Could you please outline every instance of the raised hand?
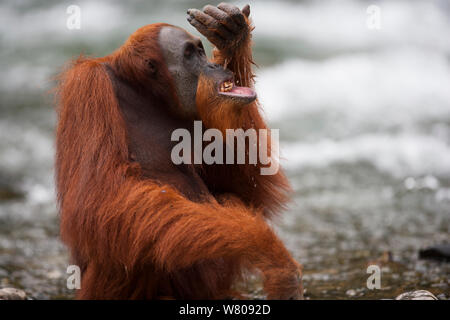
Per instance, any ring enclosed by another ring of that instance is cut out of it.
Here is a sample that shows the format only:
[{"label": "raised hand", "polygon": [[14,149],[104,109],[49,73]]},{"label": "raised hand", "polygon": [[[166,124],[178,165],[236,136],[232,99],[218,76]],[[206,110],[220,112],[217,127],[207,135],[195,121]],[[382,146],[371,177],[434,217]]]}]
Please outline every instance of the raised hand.
[{"label": "raised hand", "polygon": [[220,50],[229,53],[236,49],[248,39],[251,31],[247,19],[250,14],[250,8],[248,4],[241,10],[236,6],[226,3],[221,3],[216,7],[211,5],[207,5],[203,8],[203,12],[197,9],[190,9],[187,11],[188,15],[187,19],[192,26],[193,26],[211,42],[215,46]]}]

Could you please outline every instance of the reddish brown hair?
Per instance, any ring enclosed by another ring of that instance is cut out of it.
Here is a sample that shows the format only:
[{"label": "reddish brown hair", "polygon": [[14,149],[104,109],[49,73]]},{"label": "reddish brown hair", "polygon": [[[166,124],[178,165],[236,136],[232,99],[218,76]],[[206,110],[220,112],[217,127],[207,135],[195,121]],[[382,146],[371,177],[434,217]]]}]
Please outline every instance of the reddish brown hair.
[{"label": "reddish brown hair", "polygon": [[[275,211],[286,201],[287,182],[281,172],[275,176],[263,178],[246,167],[230,167],[223,171],[216,167],[202,170],[205,183],[212,192],[198,201],[189,200],[172,184],[160,179],[149,179],[143,175],[140,164],[130,158],[128,125],[121,111],[111,73],[138,91],[150,91],[152,98],[161,102],[175,98],[171,81],[157,42],[159,29],[166,24],[157,24],[144,27],[135,32],[118,51],[104,58],[77,58],[61,75],[58,90],[58,123],[56,135],[56,180],[61,220],[61,237],[71,250],[73,259],[82,269],[82,283],[78,298],[91,299],[119,298],[126,299],[160,298],[169,296],[175,298],[224,298],[230,294],[231,283],[240,277],[242,268],[259,268],[267,276],[266,289],[275,297],[277,292],[291,288],[293,283],[279,280],[298,269],[296,263],[264,220],[264,214]],[[266,127],[258,112],[258,107],[255,103],[236,117],[222,117],[224,123],[201,111],[202,119],[210,126],[250,127]],[[151,81],[145,73],[149,62],[158,66],[158,76]],[[252,78],[248,65],[242,82]],[[250,180],[250,175],[256,179],[257,187]]]}]

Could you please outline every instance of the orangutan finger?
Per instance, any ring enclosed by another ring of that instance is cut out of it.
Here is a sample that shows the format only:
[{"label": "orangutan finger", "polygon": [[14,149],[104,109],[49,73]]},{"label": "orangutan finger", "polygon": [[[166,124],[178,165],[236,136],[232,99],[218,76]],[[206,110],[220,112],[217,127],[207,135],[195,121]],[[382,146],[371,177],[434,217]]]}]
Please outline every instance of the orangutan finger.
[{"label": "orangutan finger", "polygon": [[217,7],[228,14],[237,24],[241,26],[245,26],[246,24],[244,17],[242,13],[239,9],[239,8],[233,5],[231,5],[227,3],[220,3]]},{"label": "orangutan finger", "polygon": [[250,14],[250,5],[248,4],[246,5],[245,5],[241,11],[244,15],[248,18]]},{"label": "orangutan finger", "polygon": [[225,47],[226,41],[226,40],[221,37],[215,30],[209,28],[201,23],[197,20],[191,16],[188,16],[187,19],[190,24],[194,27],[213,44],[218,48],[220,49]]},{"label": "orangutan finger", "polygon": [[240,29],[241,29],[227,13],[213,6],[209,5],[208,5],[203,8],[204,12],[218,21],[231,31],[236,34],[239,33]]},{"label": "orangutan finger", "polygon": [[189,14],[198,21],[210,29],[212,29],[216,31],[221,37],[228,40],[232,40],[235,36],[228,30],[216,19],[207,14],[196,9],[189,10]]}]

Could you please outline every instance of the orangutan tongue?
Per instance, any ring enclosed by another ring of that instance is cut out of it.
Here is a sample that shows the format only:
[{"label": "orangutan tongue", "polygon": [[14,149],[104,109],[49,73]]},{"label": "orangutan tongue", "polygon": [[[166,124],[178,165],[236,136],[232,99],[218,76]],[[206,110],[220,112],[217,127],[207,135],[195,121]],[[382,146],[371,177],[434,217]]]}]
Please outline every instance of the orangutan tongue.
[{"label": "orangutan tongue", "polygon": [[246,96],[253,96],[255,95],[255,91],[252,89],[248,87],[233,86],[233,87],[230,91],[226,92],[233,95]]}]

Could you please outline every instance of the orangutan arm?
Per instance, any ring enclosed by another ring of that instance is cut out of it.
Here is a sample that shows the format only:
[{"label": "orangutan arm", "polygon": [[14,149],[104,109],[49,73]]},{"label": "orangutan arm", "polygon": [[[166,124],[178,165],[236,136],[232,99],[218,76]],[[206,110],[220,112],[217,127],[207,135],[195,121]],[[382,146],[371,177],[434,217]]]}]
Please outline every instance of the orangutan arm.
[{"label": "orangutan arm", "polygon": [[[254,28],[249,17],[251,8],[247,5],[241,10],[235,6],[221,2],[217,7],[209,5],[205,6],[202,11],[195,9],[188,9],[188,21],[214,45],[213,54],[213,62],[222,65],[233,72],[236,85],[250,87],[254,86],[252,67],[253,63],[251,43],[251,33]],[[267,167],[259,162],[257,165],[211,166],[206,167],[206,179],[213,178],[210,184],[214,183],[218,190],[238,194],[246,203],[263,209],[266,216],[273,214],[283,207],[291,190],[288,182],[281,170],[269,175],[261,175],[261,167]],[[257,100],[252,103],[244,107],[235,113],[230,113],[226,107],[221,110],[228,112],[217,116],[212,121],[202,118],[206,126],[220,129],[224,135],[226,129],[242,128],[244,131],[250,128],[259,129],[268,129],[259,111],[259,104]],[[259,138],[260,142],[266,144],[269,154],[272,154],[273,147],[277,141],[272,142],[269,134],[267,140]],[[218,176],[224,177],[221,179],[214,179]]]},{"label": "orangutan arm", "polygon": [[[109,199],[97,214],[97,236],[100,241],[87,240],[91,246],[93,242],[100,246],[98,254],[115,255],[115,259],[130,268],[152,261],[157,267],[170,273],[189,267],[198,262],[222,258],[242,261],[242,266],[260,269],[265,279],[265,288],[270,298],[296,298],[299,294],[301,271],[298,264],[293,259],[280,240],[266,223],[259,212],[251,211],[238,198],[230,197],[218,203],[214,201],[199,203],[190,201],[169,186],[164,186],[148,181],[141,182],[130,180],[120,187],[119,192]],[[113,246],[108,249],[101,246]],[[108,242],[103,243],[102,239]]]}]

